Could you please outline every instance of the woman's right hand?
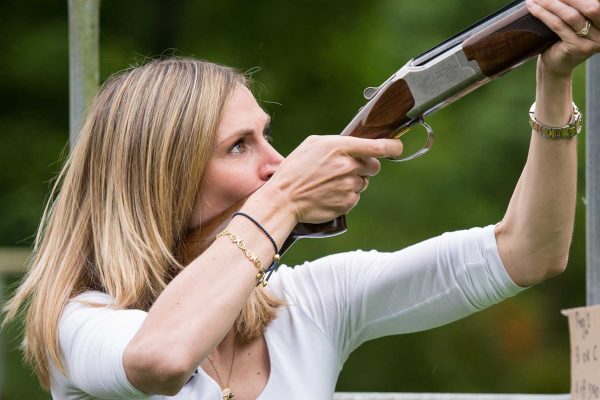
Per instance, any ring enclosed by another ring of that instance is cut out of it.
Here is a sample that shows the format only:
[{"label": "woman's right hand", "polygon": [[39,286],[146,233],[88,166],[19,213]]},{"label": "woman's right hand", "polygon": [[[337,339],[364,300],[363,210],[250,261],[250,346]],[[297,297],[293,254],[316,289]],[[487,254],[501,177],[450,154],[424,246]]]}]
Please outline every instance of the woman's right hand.
[{"label": "woman's right hand", "polygon": [[269,181],[256,192],[275,191],[284,195],[297,222],[310,223],[320,223],[329,221],[341,215],[347,214],[359,202],[361,190],[366,186],[364,178],[376,175],[380,169],[380,163],[377,158],[399,156],[402,152],[402,142],[394,139],[365,139],[346,136],[310,136],[283,161]]}]

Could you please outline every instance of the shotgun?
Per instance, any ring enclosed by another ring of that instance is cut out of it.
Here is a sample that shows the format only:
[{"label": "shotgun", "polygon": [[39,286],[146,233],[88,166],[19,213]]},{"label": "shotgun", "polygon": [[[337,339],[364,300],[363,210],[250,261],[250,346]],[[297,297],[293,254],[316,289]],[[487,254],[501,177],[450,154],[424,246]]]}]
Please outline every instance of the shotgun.
[{"label": "shotgun", "polygon": [[[412,155],[391,161],[406,161],[422,155],[432,147],[434,135],[433,130],[424,120],[426,116],[448,105],[488,82],[500,76],[542,52],[560,39],[557,35],[527,11],[524,0],[516,0],[412,60],[394,73],[379,86],[366,88],[363,93],[367,101],[341,133],[341,135],[375,139],[382,138],[399,138],[415,125],[422,125],[426,129],[427,139],[423,147]],[[283,244],[280,254],[284,254],[299,238],[317,238],[334,236],[345,232],[347,228],[345,216],[340,216],[332,221],[318,224],[299,223]],[[211,243],[217,230],[227,222],[229,218],[221,218],[214,227],[188,235],[188,255],[194,258]],[[241,207],[243,200],[231,209]],[[203,240],[202,247],[197,245]]]}]

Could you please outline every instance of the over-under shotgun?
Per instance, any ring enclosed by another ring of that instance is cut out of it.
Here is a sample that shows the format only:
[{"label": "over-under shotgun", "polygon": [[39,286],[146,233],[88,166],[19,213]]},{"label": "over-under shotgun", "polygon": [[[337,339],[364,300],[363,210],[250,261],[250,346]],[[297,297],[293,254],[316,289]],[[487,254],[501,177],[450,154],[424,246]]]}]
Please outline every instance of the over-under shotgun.
[{"label": "over-under shotgun", "polygon": [[514,68],[542,52],[558,40],[558,36],[527,11],[524,0],[517,0],[409,62],[392,75],[379,87],[365,89],[364,94],[368,101],[341,134],[366,138],[393,138],[431,113],[457,100],[482,85]]}]

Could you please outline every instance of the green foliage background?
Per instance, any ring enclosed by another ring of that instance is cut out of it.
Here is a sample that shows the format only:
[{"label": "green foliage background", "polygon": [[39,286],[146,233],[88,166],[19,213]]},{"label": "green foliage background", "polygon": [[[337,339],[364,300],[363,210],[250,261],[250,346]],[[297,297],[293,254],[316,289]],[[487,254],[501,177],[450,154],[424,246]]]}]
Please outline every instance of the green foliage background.
[{"label": "green foliage background", "polygon": [[[505,0],[432,0],[427,2],[410,0],[232,1],[104,0],[101,13],[101,79],[132,64],[163,54],[189,55],[245,69],[260,67],[254,78],[260,83],[257,94],[273,117],[274,145],[286,155],[309,134],[338,133],[363,103],[362,88],[379,84],[408,60],[505,4]],[[359,206],[349,215],[349,233],[333,239],[301,242],[285,257],[290,265],[331,253],[358,248],[394,250],[447,231],[496,223],[502,217],[526,157],[529,135],[526,113],[535,95],[535,63],[531,62],[429,118],[438,136],[433,151],[419,160],[404,164],[383,163],[382,174],[373,179]],[[363,345],[346,363],[338,384],[338,391],[515,392],[565,393],[569,390],[568,333],[560,309],[584,304],[584,272],[583,141],[580,141],[580,186],[576,227],[568,272],[480,314],[432,331],[380,339]],[[0,70],[0,246],[30,246],[51,180],[60,168],[60,156],[68,141],[68,34],[66,1],[28,0],[3,3],[0,43],[3,55]],[[18,327],[12,324],[6,331],[7,376],[5,399],[49,399],[20,361]],[[584,72],[582,66],[575,75],[575,99],[584,107]]]}]

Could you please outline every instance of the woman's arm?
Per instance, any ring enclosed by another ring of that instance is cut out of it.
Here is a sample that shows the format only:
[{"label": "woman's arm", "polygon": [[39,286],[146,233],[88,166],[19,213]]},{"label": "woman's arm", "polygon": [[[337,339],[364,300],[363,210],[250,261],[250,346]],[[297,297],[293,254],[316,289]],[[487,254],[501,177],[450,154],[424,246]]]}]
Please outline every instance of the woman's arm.
[{"label": "woman's arm", "polygon": [[[533,131],[527,161],[511,199],[505,216],[495,229],[500,256],[514,282],[522,286],[530,285],[562,272],[566,267],[573,230],[576,198],[577,160],[577,139],[548,139]],[[539,57],[537,68],[536,104],[535,117],[543,125],[560,127],[568,123],[573,113],[571,76],[573,68],[598,51],[600,38],[598,30],[594,27],[587,38],[580,38],[574,33],[585,27],[586,17],[596,26],[600,26],[600,2],[596,0],[526,0],[529,11],[556,32],[563,39]]]},{"label": "woman's arm", "polygon": [[[172,395],[177,394],[205,357],[223,340],[255,286],[257,270],[240,249],[226,237],[220,237],[205,252],[189,264],[164,290],[153,305],[140,329],[125,349],[123,361],[127,377],[134,386],[146,393]],[[272,197],[268,199],[256,196],[249,199],[242,210],[258,219],[280,245],[296,223],[293,216],[283,199]],[[272,244],[252,223],[244,218],[234,218],[226,229],[238,235],[253,252],[266,264],[274,255]],[[276,200],[282,200],[278,208]]]},{"label": "woman's arm", "polygon": [[[142,326],[125,349],[123,363],[128,378],[135,387],[147,393],[172,395],[178,393],[197,367],[224,338],[256,285],[256,270],[241,250],[226,237],[221,237],[174,278],[153,304]],[[298,222],[324,222],[347,212],[356,205],[363,182],[361,175],[375,175],[379,170],[379,163],[374,157],[398,156],[402,150],[402,144],[395,140],[374,140],[335,136],[335,137],[310,137],[284,161],[270,180],[248,198],[241,210],[257,218],[280,246]],[[237,217],[228,224],[227,230],[238,235],[266,266],[275,253],[270,241],[253,223],[244,218]]]},{"label": "woman's arm", "polygon": [[[577,138],[558,140],[544,138],[536,132],[532,132],[528,159],[509,204],[506,214],[495,230],[500,256],[509,274],[515,283],[521,286],[528,286],[561,272],[566,268],[573,229],[576,197],[577,159]],[[544,67],[539,64],[536,103],[536,118],[547,126],[565,126],[572,115],[571,77],[542,78]]]}]

